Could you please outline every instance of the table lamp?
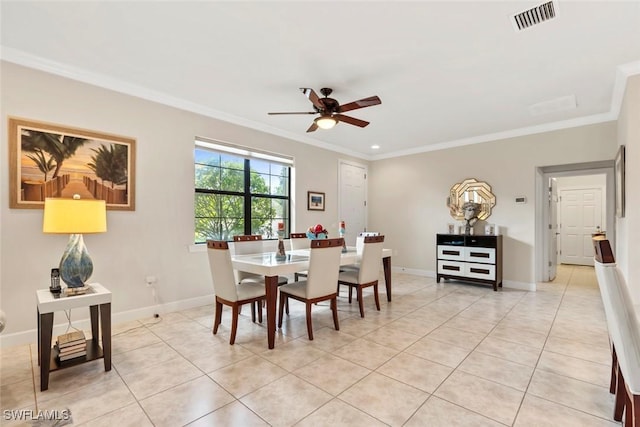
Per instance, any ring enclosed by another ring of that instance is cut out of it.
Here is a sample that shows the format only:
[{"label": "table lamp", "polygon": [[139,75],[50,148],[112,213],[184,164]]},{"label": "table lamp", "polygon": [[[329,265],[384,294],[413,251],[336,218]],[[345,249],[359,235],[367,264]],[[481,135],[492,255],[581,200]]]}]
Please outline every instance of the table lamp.
[{"label": "table lamp", "polygon": [[74,195],[72,199],[66,198],[46,198],[44,203],[43,232],[57,234],[70,234],[70,238],[59,265],[60,276],[69,288],[83,288],[93,271],[93,264],[83,240],[83,234],[90,233],[101,233],[106,232],[106,204],[104,200],[82,199],[78,195]]}]

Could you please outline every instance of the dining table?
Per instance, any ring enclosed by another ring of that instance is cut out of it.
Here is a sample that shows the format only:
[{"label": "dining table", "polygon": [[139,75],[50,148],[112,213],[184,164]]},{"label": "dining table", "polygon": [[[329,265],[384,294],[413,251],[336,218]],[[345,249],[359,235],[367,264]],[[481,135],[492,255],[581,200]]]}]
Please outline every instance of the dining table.
[{"label": "dining table", "polygon": [[[276,319],[276,306],[278,291],[278,276],[288,275],[309,269],[310,249],[298,249],[287,251],[284,257],[276,256],[276,252],[270,252],[240,255],[232,255],[232,264],[234,269],[264,276],[266,296],[268,349],[273,349],[275,345]],[[384,273],[387,300],[391,302],[391,260],[392,250],[384,248],[381,257]],[[346,251],[341,253],[340,265],[358,264],[360,256],[355,247],[347,247]]]}]

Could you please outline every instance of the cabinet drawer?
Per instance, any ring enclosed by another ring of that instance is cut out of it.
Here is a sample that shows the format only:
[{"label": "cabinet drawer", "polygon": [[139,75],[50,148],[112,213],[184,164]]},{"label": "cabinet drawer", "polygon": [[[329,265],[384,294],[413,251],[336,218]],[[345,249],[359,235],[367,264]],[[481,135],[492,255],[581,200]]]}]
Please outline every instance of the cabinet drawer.
[{"label": "cabinet drawer", "polygon": [[437,258],[440,259],[452,260],[465,261],[465,248],[458,246],[442,245],[438,245],[437,250]]},{"label": "cabinet drawer", "polygon": [[495,264],[495,249],[491,248],[473,247],[465,247],[465,261],[472,262],[492,264]]},{"label": "cabinet drawer", "polygon": [[460,262],[445,260],[438,260],[438,274],[456,275],[461,276],[465,274],[465,262]]},{"label": "cabinet drawer", "polygon": [[465,268],[464,275],[467,277],[481,279],[491,280],[495,280],[495,265],[488,264],[468,263],[463,264]]}]

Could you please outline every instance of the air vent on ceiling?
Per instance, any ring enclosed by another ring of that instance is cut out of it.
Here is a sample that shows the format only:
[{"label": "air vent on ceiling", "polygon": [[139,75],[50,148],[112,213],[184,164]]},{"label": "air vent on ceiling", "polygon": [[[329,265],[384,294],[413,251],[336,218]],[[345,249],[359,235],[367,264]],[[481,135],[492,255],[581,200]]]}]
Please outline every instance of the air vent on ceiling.
[{"label": "air vent on ceiling", "polygon": [[556,17],[557,13],[557,7],[552,0],[550,1],[522,12],[512,17],[512,22],[516,31],[521,31]]}]

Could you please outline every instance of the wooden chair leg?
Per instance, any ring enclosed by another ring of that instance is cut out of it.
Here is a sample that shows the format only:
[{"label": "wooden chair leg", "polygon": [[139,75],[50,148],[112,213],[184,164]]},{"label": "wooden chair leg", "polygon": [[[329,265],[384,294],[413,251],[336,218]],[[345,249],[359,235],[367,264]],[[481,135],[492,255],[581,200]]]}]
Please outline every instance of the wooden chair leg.
[{"label": "wooden chair leg", "polygon": [[278,328],[282,328],[283,315],[283,311],[285,303],[285,300],[288,299],[287,295],[281,292],[279,296],[279,300],[278,321]]},{"label": "wooden chair leg", "polygon": [[213,334],[216,334],[219,326],[221,323],[223,304],[220,302],[216,300],[215,309],[215,317],[213,329]]},{"label": "wooden chair leg", "polygon": [[256,302],[258,314],[258,319],[259,323],[262,323],[263,321],[262,302],[262,300]]},{"label": "wooden chair leg", "polygon": [[622,421],[623,413],[625,407],[626,395],[626,389],[624,379],[621,371],[618,365],[617,374],[617,389],[615,397],[614,412],[614,420],[618,421]]},{"label": "wooden chair leg", "polygon": [[240,307],[236,302],[232,307],[232,323],[230,339],[230,345],[233,345],[235,342],[239,313],[239,307]]},{"label": "wooden chair leg", "polygon": [[339,323],[337,309],[337,296],[331,299],[331,309],[333,313],[334,326],[336,331],[339,331]]},{"label": "wooden chair leg", "polygon": [[634,427],[640,427],[640,395],[629,395],[629,405],[627,409],[632,415],[631,422],[627,425]]},{"label": "wooden chair leg", "polygon": [[255,323],[256,319],[256,305],[261,302],[253,302],[249,305],[251,305],[251,312],[252,322]]},{"label": "wooden chair leg", "polygon": [[380,305],[378,291],[378,281],[376,281],[373,286],[374,290],[374,297],[376,305],[377,310],[380,311]]},{"label": "wooden chair leg", "polygon": [[610,384],[610,388],[609,390],[611,394],[614,394],[616,390],[616,385],[617,363],[617,355],[615,349],[615,348],[612,343],[612,351],[611,349],[612,355],[611,377]]},{"label": "wooden chair leg", "polygon": [[357,296],[359,304],[359,308],[361,317],[364,318],[364,305],[363,301],[362,288],[361,286],[357,286]]},{"label": "wooden chair leg", "polygon": [[352,301],[352,293],[353,287],[349,285],[348,288],[349,295],[348,296],[348,301],[351,305]]},{"label": "wooden chair leg", "polygon": [[305,305],[306,305],[306,319],[308,334],[309,340],[313,340],[313,330],[312,326],[311,309],[311,303],[307,301]]},{"label": "wooden chair leg", "polygon": [[625,392],[625,405],[626,411],[625,416],[625,420],[623,425],[626,427],[635,427],[637,426],[633,424],[633,411],[632,396]]}]

